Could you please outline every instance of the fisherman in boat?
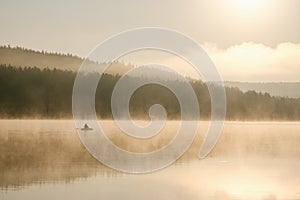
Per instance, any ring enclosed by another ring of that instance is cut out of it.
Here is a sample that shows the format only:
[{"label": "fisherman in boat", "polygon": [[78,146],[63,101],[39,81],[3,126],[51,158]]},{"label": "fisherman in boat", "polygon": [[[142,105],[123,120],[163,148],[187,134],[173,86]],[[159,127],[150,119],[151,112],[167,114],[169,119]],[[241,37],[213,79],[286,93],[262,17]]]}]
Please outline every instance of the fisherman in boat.
[{"label": "fisherman in boat", "polygon": [[90,131],[94,129],[90,127],[89,127],[86,122],[83,127],[83,128],[80,129],[84,131]]},{"label": "fisherman in boat", "polygon": [[89,125],[88,127],[87,123],[85,123],[84,128],[85,129],[89,129]]}]

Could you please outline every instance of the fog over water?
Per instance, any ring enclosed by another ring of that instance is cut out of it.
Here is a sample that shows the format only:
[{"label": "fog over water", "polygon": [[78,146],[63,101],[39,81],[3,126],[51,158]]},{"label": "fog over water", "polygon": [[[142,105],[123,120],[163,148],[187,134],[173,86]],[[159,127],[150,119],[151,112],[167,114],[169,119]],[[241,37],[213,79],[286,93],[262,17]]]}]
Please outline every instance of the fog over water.
[{"label": "fog over water", "polygon": [[[300,192],[300,176],[298,172],[300,165],[300,123],[296,122],[226,122],[220,139],[213,151],[203,160],[198,159],[199,149],[209,122],[201,122],[197,137],[192,145],[174,165],[154,173],[139,175],[126,174],[105,167],[89,155],[78,139],[73,120],[1,120],[0,143],[0,189],[0,199],[31,199],[35,198],[46,199],[81,199],[89,195],[90,199],[228,199],[300,199]],[[112,121],[100,121],[105,131],[113,143],[126,150],[136,152],[146,152],[163,147],[171,140],[179,125],[178,121],[168,121],[161,133],[149,140],[143,140],[133,139],[121,133]]]}]

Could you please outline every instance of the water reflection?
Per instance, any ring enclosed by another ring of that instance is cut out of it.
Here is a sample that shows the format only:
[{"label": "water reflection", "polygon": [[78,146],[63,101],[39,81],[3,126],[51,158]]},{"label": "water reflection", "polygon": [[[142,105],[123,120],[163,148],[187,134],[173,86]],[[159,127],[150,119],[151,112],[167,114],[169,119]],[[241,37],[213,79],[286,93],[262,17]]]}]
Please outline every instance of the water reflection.
[{"label": "water reflection", "polygon": [[52,182],[71,182],[78,178],[86,178],[97,175],[100,171],[102,176],[107,176],[109,177],[118,175],[118,173],[102,165],[90,156],[80,142],[73,128],[71,121],[35,121],[24,120],[20,121],[1,121],[2,128],[0,134],[0,188],[24,187],[28,184],[35,183],[42,184]]},{"label": "water reflection", "polygon": [[[107,199],[233,199],[300,199],[300,176],[298,172],[300,165],[300,123],[233,123],[227,122],[224,128],[222,137],[209,157],[203,160],[197,159],[199,149],[207,126],[207,122],[201,122],[198,136],[192,146],[176,164],[166,169],[151,174],[139,175],[124,174],[110,169],[102,165],[88,154],[77,137],[72,120],[0,120],[0,179],[1,196],[7,199],[32,199],[36,198],[49,199],[82,199],[86,195],[92,195],[96,199],[102,198]],[[130,139],[123,135],[114,127],[112,122],[108,121],[103,124],[109,133],[108,137],[116,144],[127,150],[141,152],[158,148],[167,143],[174,134],[172,129],[178,126],[178,122],[168,122],[166,132],[147,142],[138,140],[131,143]],[[141,145],[143,149],[139,149]]]}]

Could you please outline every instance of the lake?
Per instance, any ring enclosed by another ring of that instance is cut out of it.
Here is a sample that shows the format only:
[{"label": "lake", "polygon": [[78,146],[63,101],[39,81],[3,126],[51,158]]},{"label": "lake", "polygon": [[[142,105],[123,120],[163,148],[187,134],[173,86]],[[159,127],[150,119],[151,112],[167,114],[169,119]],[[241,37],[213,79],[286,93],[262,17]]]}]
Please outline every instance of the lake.
[{"label": "lake", "polygon": [[[198,153],[209,122],[200,122],[200,128],[193,144],[178,161],[169,167],[156,172],[138,175],[119,172],[102,165],[87,152],[81,143],[77,134],[72,120],[0,120],[0,199],[21,199],[25,200],[44,199],[149,199],[239,199],[300,199],[300,122],[226,122],[220,139],[212,152],[203,160],[198,159]],[[133,140],[120,132],[112,121],[105,121],[101,123],[112,142],[124,149],[135,152],[147,152],[164,146],[175,133],[179,125],[178,121],[168,121],[162,133],[148,140]]]}]

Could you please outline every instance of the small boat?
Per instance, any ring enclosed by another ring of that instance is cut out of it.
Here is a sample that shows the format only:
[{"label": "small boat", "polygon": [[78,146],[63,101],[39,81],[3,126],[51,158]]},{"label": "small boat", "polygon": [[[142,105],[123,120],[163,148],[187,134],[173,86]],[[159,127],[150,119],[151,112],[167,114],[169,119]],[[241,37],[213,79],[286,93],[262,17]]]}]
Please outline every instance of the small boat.
[{"label": "small boat", "polygon": [[83,131],[90,131],[94,129],[90,127],[89,127],[86,123],[83,128],[80,129]]},{"label": "small boat", "polygon": [[81,130],[86,131],[90,131],[94,129],[92,128],[81,128]]}]

